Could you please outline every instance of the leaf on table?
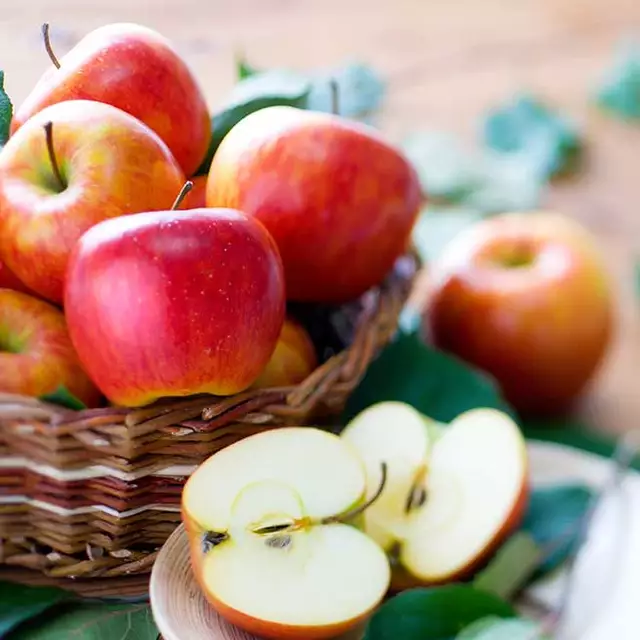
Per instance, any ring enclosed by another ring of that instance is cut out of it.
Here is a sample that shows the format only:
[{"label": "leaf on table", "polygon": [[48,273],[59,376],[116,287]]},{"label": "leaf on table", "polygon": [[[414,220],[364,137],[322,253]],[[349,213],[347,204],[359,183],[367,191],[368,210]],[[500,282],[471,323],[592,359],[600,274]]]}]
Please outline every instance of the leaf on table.
[{"label": "leaf on table", "polygon": [[554,570],[570,557],[581,537],[581,524],[591,505],[594,495],[591,489],[582,485],[569,484],[563,485],[537,488],[531,494],[527,511],[520,530],[529,534],[544,551],[545,556],[536,573],[539,576]]},{"label": "leaf on table", "polygon": [[198,175],[207,174],[214,154],[222,140],[233,127],[241,120],[252,113],[261,109],[272,106],[288,106],[304,108],[311,86],[309,80],[300,74],[290,71],[277,70],[263,72],[252,75],[237,83],[231,92],[226,102],[212,117],[213,133],[205,159],[196,173]]},{"label": "leaf on table", "polygon": [[619,45],[610,68],[605,74],[596,92],[595,99],[597,105],[605,111],[623,120],[632,121],[640,120],[640,43],[633,40],[628,40]]},{"label": "leaf on table", "polygon": [[513,411],[502,397],[493,379],[459,359],[425,344],[417,333],[400,333],[392,343],[387,346],[369,367],[363,379],[349,399],[343,417],[343,425],[373,403],[395,400],[408,403],[427,416],[437,421],[447,423],[466,410],[479,407],[497,408],[513,416]]},{"label": "leaf on table", "polygon": [[74,410],[82,410],[87,408],[85,404],[71,393],[67,388],[61,385],[53,392],[39,397],[41,401],[59,405],[60,406]]},{"label": "leaf on table", "polygon": [[541,177],[548,178],[576,169],[583,153],[583,145],[580,134],[575,124],[569,119],[534,97],[526,94],[515,97],[510,103],[489,112],[483,123],[483,135],[484,143],[487,147],[503,154],[515,154],[525,159]]},{"label": "leaf on table", "polygon": [[449,640],[457,635],[461,630],[477,620],[490,616],[501,618],[515,617],[515,612],[512,606],[492,594],[478,590],[469,585],[454,584],[440,587],[411,589],[390,599],[381,606],[372,617],[365,632],[364,640]]},{"label": "leaf on table", "polygon": [[32,587],[6,582],[0,582],[0,638],[4,638],[11,631],[24,622],[39,615],[54,606],[72,598],[70,593],[59,589],[46,587]]},{"label": "leaf on table", "polygon": [[540,629],[538,624],[530,620],[520,618],[504,619],[494,616],[489,616],[473,623],[464,629],[456,638],[456,640],[551,640],[549,636],[543,633]]},{"label": "leaf on table", "polygon": [[11,122],[13,114],[13,105],[4,87],[4,71],[0,70],[0,148],[4,146],[9,138]]},{"label": "leaf on table", "polygon": [[473,583],[476,588],[493,594],[505,600],[511,600],[529,581],[539,568],[543,559],[544,551],[528,532],[518,532],[511,537],[500,549],[485,569],[476,575]]},{"label": "leaf on table", "polygon": [[157,640],[158,632],[150,608],[147,604],[130,605],[86,604],[69,608],[57,615],[44,617],[36,624],[29,624],[11,636],[11,640]]}]

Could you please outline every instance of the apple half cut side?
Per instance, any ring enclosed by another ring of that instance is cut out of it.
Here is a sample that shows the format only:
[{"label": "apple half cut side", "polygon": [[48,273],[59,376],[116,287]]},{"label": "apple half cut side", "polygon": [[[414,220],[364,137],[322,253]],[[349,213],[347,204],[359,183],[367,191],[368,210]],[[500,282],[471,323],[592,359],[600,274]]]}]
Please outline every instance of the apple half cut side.
[{"label": "apple half cut side", "polygon": [[407,405],[385,402],[373,406],[356,416],[340,436],[354,446],[365,462],[371,491],[377,481],[378,467],[383,457],[388,467],[388,477],[380,498],[364,512],[365,530],[383,546],[391,558],[393,567],[392,590],[420,585],[440,584],[469,577],[484,563],[501,543],[519,524],[526,508],[528,493],[528,463],[525,441],[517,425],[508,415],[493,409],[474,409],[460,415],[449,425],[440,426]]},{"label": "apple half cut side", "polygon": [[198,468],[186,483],[182,499],[183,517],[189,538],[194,573],[205,595],[220,615],[244,630],[268,638],[330,638],[345,632],[363,622],[384,597],[390,584],[391,571],[387,556],[379,545],[356,527],[348,524],[367,508],[365,467],[353,449],[337,436],[311,427],[283,427],[246,438],[216,453]]}]

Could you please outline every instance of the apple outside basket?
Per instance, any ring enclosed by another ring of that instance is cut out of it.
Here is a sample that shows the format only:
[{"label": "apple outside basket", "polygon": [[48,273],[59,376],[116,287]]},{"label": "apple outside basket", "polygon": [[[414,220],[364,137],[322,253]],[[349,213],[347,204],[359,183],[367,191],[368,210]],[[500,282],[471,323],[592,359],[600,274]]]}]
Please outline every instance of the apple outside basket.
[{"label": "apple outside basket", "polygon": [[0,577],[35,584],[59,584],[87,596],[132,596],[144,594],[148,587],[148,576],[160,547],[180,523],[180,499],[183,484],[198,464],[215,452],[251,434],[283,425],[333,425],[371,362],[396,332],[398,320],[419,266],[416,257],[410,253],[400,259],[383,284],[372,289],[354,303],[332,309],[322,322],[330,325],[329,314],[343,336],[340,347],[326,350],[318,368],[302,383],[294,387],[251,390],[225,398],[207,395],[161,402],[139,409],[112,407],[74,411],[26,397],[0,394]]}]

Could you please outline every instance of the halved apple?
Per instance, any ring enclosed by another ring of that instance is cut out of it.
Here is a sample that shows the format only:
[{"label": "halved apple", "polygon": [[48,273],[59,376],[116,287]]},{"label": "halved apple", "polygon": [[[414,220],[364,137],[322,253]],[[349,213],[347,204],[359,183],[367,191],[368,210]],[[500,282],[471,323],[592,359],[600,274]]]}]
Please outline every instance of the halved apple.
[{"label": "halved apple", "polygon": [[518,427],[508,415],[493,409],[473,409],[461,415],[448,425],[439,425],[404,403],[384,402],[370,407],[354,418],[340,436],[355,447],[367,466],[369,491],[374,492],[379,484],[380,464],[384,460],[388,468],[386,482],[379,498],[364,513],[365,530],[384,547],[391,559],[393,567],[392,589],[399,589],[417,585],[439,584],[471,576],[521,521],[528,497],[528,467],[525,441]]},{"label": "halved apple", "polygon": [[222,616],[243,629],[266,638],[329,638],[344,632],[363,621],[384,597],[390,582],[389,562],[383,550],[360,530],[348,523],[367,508],[365,468],[354,449],[336,435],[308,427],[283,427],[246,438],[216,453],[198,468],[185,485],[182,500],[183,517],[190,541],[192,563],[195,574],[207,598]]}]

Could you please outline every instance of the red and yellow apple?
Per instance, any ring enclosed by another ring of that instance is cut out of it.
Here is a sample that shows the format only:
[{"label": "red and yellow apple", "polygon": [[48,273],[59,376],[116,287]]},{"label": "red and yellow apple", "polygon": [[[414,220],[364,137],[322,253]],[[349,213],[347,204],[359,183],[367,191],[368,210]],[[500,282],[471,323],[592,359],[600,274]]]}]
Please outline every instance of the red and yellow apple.
[{"label": "red and yellow apple", "polygon": [[591,234],[577,222],[562,215],[545,212],[502,214],[472,225],[453,240],[430,269],[431,289],[424,322],[435,344],[488,372],[500,383],[507,399],[523,414],[549,414],[566,410],[585,387],[602,361],[611,339],[613,318],[613,302],[605,266]]},{"label": "red and yellow apple", "polygon": [[276,347],[267,365],[253,386],[255,388],[281,387],[295,385],[303,381],[313,372],[317,365],[317,359],[314,345],[307,331],[302,325],[292,318],[288,317],[283,324]]},{"label": "red and yellow apple", "polygon": [[421,585],[432,585],[467,579],[488,560],[509,535],[519,526],[526,508],[528,493],[528,465],[525,441],[516,424],[505,414],[492,409],[476,409],[465,412],[448,425],[440,425],[404,403],[383,401],[364,410],[347,425],[341,435],[358,453],[366,465],[369,496],[379,490],[381,461],[387,464],[386,482],[377,500],[363,512],[365,531],[389,553],[393,568],[392,589],[398,590]]},{"label": "red and yellow apple", "polygon": [[54,64],[48,69],[16,112],[12,124],[13,133],[35,114],[50,105],[70,100],[91,100],[113,105],[131,114],[154,130],[167,145],[187,176],[192,175],[202,162],[209,144],[211,132],[210,118],[204,96],[192,72],[167,39],[151,29],[139,25],[126,23],[103,26],[89,33],[59,61],[59,69]]},{"label": "red and yellow apple", "polygon": [[416,173],[405,157],[373,128],[334,115],[282,106],[264,108],[244,118],[225,136],[213,159],[208,180],[206,197],[207,205],[238,208],[260,220],[273,235],[282,256],[289,300],[338,303],[355,298],[384,279],[398,257],[406,251],[422,199],[420,186]]},{"label": "red and yellow apple", "polygon": [[[88,101],[68,101],[51,106],[37,114],[10,138],[0,155],[0,257],[22,282],[39,295],[57,303],[62,302],[64,280],[69,254],[82,233],[101,220],[132,213],[169,208],[183,185],[185,177],[167,147],[151,129],[127,113],[109,105]],[[50,134],[45,133],[50,122]],[[53,146],[49,152],[48,139]]]},{"label": "red and yellow apple", "polygon": [[0,260],[0,288],[9,289],[33,295],[33,294],[5,264]]},{"label": "red and yellow apple", "polygon": [[81,366],[70,340],[63,313],[52,305],[21,292],[0,288],[0,391],[36,397],[51,393],[63,386],[88,406],[96,406],[100,399],[100,394]]},{"label": "red and yellow apple", "polygon": [[192,567],[203,592],[217,611],[230,622],[260,637],[279,639],[328,638],[336,636],[360,625],[381,601],[389,586],[390,568],[384,552],[374,541],[348,522],[368,506],[363,502],[366,489],[365,469],[362,462],[350,446],[333,434],[309,427],[283,427],[246,438],[216,453],[195,471],[186,483],[182,497],[182,513],[190,544]]},{"label": "red and yellow apple", "polygon": [[206,207],[205,194],[206,192],[207,176],[196,176],[189,179],[192,183],[192,187],[188,193],[185,196],[178,208],[182,210],[187,209],[197,209]]},{"label": "red and yellow apple", "polygon": [[209,393],[228,396],[248,388],[264,369],[276,345],[285,315],[285,293],[282,267],[276,244],[260,222],[235,210],[201,209],[186,211],[150,212],[103,221],[86,232],[77,244],[70,259],[66,284],[65,307],[71,338],[85,368],[100,389],[113,403],[132,407],[146,405],[162,397]]}]

